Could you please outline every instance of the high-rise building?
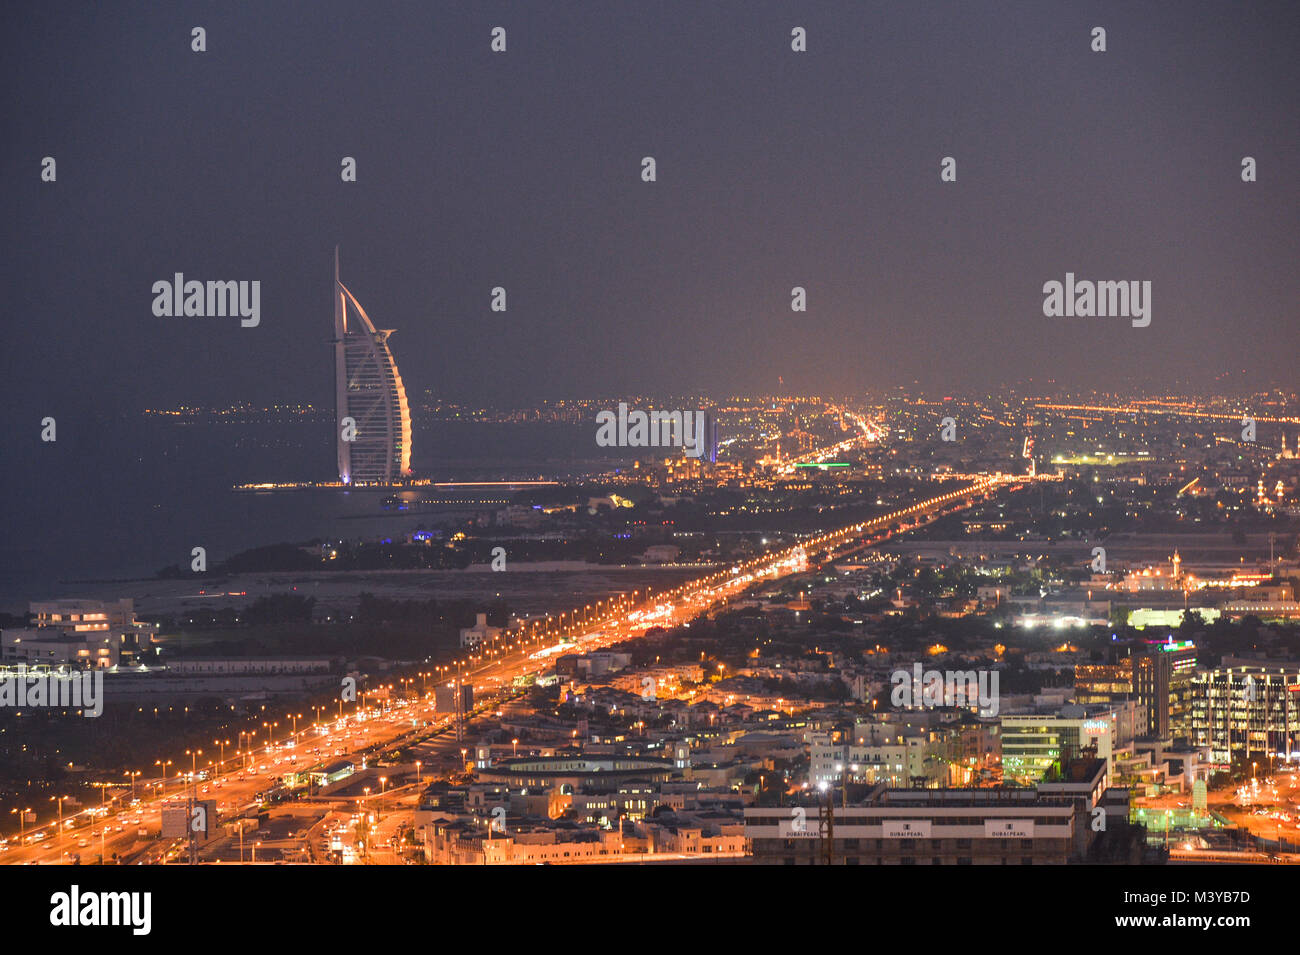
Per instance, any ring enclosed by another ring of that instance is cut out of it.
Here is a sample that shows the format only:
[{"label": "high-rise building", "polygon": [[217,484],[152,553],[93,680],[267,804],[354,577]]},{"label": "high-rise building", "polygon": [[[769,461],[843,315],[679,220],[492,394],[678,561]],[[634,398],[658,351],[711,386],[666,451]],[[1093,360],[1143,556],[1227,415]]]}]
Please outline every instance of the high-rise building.
[{"label": "high-rise building", "polygon": [[339,478],[345,484],[394,483],[409,475],[412,433],[408,399],[388,342],[393,330],[377,330],[356,298],[339,280],[339,252],[336,246],[334,290],[335,307],[334,332],[336,387],[336,435]]},{"label": "high-rise building", "polygon": [[1211,762],[1226,770],[1234,760],[1244,760],[1277,754],[1289,757],[1295,750],[1297,733],[1300,729],[1300,665],[1293,661],[1279,662],[1254,661],[1227,657],[1216,667],[1198,673],[1194,679],[1190,711],[1191,741],[1194,746],[1208,748]]},{"label": "high-rise building", "polygon": [[1191,686],[1196,670],[1196,646],[1192,640],[1175,641],[1171,636],[1164,640],[1146,640],[1134,646],[1132,654],[1134,692],[1138,700],[1146,706],[1148,717],[1147,737],[1186,742],[1190,733],[1189,721]]}]

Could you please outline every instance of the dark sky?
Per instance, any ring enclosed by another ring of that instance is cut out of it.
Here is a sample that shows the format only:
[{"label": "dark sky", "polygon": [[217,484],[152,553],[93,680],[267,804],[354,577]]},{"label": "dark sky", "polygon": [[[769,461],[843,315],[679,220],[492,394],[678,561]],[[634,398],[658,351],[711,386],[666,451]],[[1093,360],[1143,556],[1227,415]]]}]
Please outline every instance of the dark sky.
[{"label": "dark sky", "polygon": [[[768,391],[845,392],[919,379],[925,387],[963,391],[1032,376],[1083,389],[1204,382],[1230,370],[1249,386],[1296,386],[1300,4],[1211,2],[793,3],[359,3],[7,4],[3,30],[5,401],[25,430],[26,416],[164,405],[307,401],[332,405],[330,256],[341,243],[344,279],[391,341],[410,390],[502,405],[552,395]],[[153,317],[151,283],[180,271],[190,278],[261,280],[262,325],[244,330],[235,319]],[[1044,318],[1042,284],[1070,271],[1082,278],[1151,280],[1153,321]],[[958,182],[939,182],[940,157],[957,158]],[[507,287],[509,312],[489,311],[489,290]],[[793,285],[808,288],[808,313],[790,312]],[[359,182],[340,182],[342,156],[357,158]],[[789,50],[794,25],[808,28],[808,53]],[[490,29],[507,28],[508,52],[490,52]],[[658,182],[640,182],[640,159],[657,158]],[[1108,52],[1090,51],[1090,28],[1106,27]],[[57,183],[39,181],[44,155],[57,158]],[[206,27],[208,52],[191,52],[191,27]],[[1256,157],[1259,182],[1242,183],[1239,162]]]}]

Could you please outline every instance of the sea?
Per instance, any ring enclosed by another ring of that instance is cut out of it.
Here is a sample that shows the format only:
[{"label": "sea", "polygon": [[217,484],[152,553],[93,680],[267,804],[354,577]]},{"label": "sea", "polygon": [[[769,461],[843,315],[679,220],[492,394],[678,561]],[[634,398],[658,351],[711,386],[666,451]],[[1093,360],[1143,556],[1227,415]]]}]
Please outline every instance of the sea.
[{"label": "sea", "polygon": [[[0,497],[5,512],[0,544],[0,612],[21,613],[29,601],[104,591],[104,584],[150,578],[169,565],[190,566],[192,549],[203,546],[210,567],[234,553],[262,545],[315,540],[399,537],[415,529],[501,507],[507,492],[475,489],[444,493],[447,506],[403,510],[383,504],[392,492],[328,490],[252,492],[234,490],[235,484],[336,480],[332,427],[327,420],[305,423],[225,423],[209,417],[193,424],[145,415],[106,417],[60,421],[56,441],[22,448],[0,467]],[[413,436],[413,469],[417,476],[452,482],[566,479],[621,462],[595,446],[592,428],[568,424],[438,421],[418,426]]]}]

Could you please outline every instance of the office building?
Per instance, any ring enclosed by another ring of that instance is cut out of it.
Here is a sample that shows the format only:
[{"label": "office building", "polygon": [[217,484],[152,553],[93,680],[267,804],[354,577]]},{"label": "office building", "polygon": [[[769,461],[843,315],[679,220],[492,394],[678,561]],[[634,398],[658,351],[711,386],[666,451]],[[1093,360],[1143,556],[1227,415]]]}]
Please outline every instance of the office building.
[{"label": "office building", "polygon": [[1208,748],[1210,761],[1217,769],[1227,770],[1231,763],[1280,756],[1288,757],[1295,749],[1295,739],[1300,718],[1300,664],[1290,662],[1283,664],[1225,658],[1220,666],[1199,673],[1193,678],[1190,708],[1190,727],[1193,746]]},{"label": "office building", "polygon": [[[795,806],[746,808],[744,821],[756,864],[914,865],[1010,865],[1088,862],[1135,862],[1143,858],[1141,831],[1128,826],[1128,790],[1110,789],[1105,760],[1082,758],[1071,761],[1063,772],[1033,788],[926,789],[891,789],[879,785],[864,798],[842,806],[832,786],[819,798],[814,794]],[[1105,825],[1092,824],[1104,815]]]}]

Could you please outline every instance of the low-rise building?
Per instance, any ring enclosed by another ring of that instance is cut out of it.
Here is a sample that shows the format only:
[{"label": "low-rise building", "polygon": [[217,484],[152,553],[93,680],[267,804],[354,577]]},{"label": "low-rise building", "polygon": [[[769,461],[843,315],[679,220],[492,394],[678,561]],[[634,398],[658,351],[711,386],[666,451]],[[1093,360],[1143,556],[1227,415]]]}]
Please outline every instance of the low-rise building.
[{"label": "low-rise building", "polygon": [[[930,789],[891,789],[879,785],[864,799],[843,807],[836,804],[833,791],[820,799],[812,796],[796,806],[747,808],[744,819],[756,864],[1010,865],[1091,862],[1137,862],[1143,859],[1144,843],[1141,830],[1127,825],[1128,791],[1108,789],[1107,763],[1098,759],[1082,759],[1068,765],[1065,775],[1030,788]],[[1098,827],[1092,822],[1099,817],[1106,821]]]}]

